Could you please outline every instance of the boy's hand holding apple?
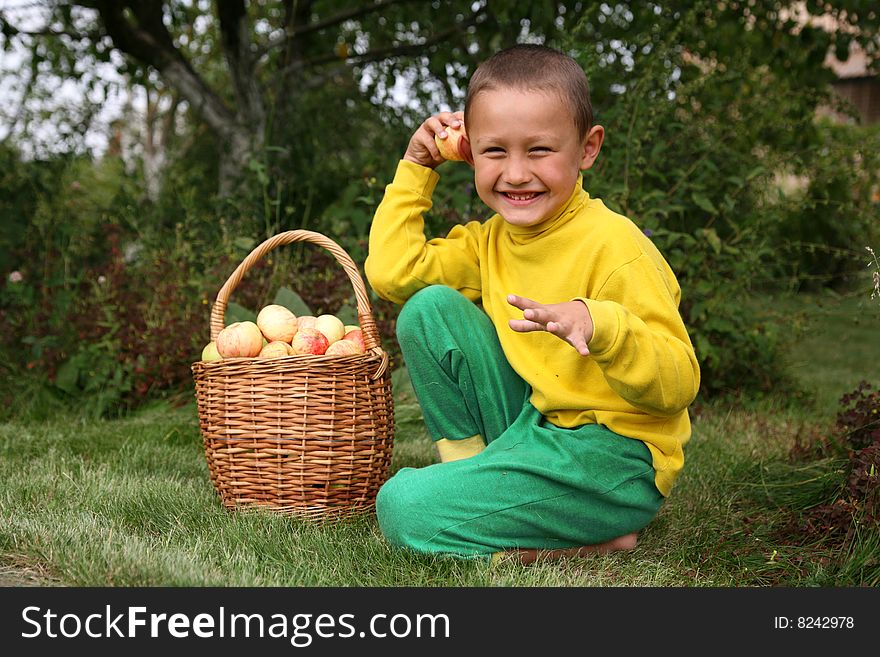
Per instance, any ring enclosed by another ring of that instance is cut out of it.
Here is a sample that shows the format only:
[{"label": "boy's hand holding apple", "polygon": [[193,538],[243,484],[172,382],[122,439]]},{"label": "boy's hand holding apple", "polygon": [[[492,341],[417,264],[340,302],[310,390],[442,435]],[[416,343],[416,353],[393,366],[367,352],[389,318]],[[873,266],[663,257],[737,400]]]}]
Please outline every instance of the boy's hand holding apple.
[{"label": "boy's hand holding apple", "polygon": [[454,113],[446,112],[439,113],[425,120],[413,135],[402,159],[404,159],[432,169],[447,160],[460,161],[466,161],[473,166],[473,160],[463,121],[463,113],[459,111]]}]

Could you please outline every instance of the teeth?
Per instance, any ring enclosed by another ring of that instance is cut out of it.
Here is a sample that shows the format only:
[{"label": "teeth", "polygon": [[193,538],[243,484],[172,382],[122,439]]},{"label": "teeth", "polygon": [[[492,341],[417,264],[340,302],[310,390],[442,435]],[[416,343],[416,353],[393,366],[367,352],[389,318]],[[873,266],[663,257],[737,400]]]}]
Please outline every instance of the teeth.
[{"label": "teeth", "polygon": [[537,193],[520,194],[508,193],[506,195],[513,200],[518,201],[522,201],[529,200],[537,196]]}]

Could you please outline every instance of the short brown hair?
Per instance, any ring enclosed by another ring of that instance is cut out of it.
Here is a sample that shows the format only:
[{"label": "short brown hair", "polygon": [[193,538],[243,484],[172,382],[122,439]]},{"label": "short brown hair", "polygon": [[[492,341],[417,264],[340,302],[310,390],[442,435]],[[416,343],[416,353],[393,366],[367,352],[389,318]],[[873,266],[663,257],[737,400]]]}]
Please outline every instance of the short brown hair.
[{"label": "short brown hair", "polygon": [[550,47],[534,44],[518,44],[498,52],[480,64],[470,79],[464,108],[465,118],[474,100],[481,92],[502,87],[534,91],[549,91],[558,94],[562,100],[568,104],[581,139],[585,137],[593,125],[593,114],[587,77],[580,65],[571,57]]}]

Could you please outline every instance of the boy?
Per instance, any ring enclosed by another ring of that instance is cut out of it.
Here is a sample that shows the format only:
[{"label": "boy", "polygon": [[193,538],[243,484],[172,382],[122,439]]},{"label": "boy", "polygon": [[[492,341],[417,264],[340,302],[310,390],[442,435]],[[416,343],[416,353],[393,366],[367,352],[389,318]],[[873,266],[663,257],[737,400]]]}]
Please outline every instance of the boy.
[{"label": "boy", "polygon": [[[470,81],[464,113],[440,113],[426,120],[414,134],[372,222],[365,272],[372,287],[382,297],[402,305],[396,334],[440,462],[424,468],[403,468],[380,489],[376,502],[379,526],[390,543],[423,552],[483,557],[510,552],[526,563],[537,558],[634,548],[638,532],[655,516],[684,464],[683,447],[691,433],[687,409],[699,388],[699,366],[678,310],[680,291],[675,276],[657,249],[630,220],[611,211],[583,190],[581,172],[594,165],[604,139],[604,128],[593,123],[586,75],[573,59],[545,46],[519,45],[500,52],[480,65]],[[463,117],[469,136],[478,195],[496,214],[486,221],[455,226],[446,237],[426,241],[423,219],[440,176],[433,170],[444,161],[433,138],[447,136],[446,126],[457,127]]]}]

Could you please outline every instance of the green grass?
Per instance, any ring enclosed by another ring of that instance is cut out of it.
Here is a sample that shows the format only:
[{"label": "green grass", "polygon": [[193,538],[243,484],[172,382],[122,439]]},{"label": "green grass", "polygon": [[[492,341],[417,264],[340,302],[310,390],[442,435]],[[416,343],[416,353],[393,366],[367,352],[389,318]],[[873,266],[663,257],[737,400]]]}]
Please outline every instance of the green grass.
[{"label": "green grass", "polygon": [[[193,402],[180,407],[157,403],[123,419],[98,421],[67,412],[40,422],[30,414],[0,424],[0,585],[129,586],[683,586],[691,587],[880,585],[880,531],[872,527],[844,545],[784,540],[779,530],[801,510],[834,499],[843,463],[830,460],[792,464],[787,455],[799,436],[820,435],[832,422],[837,399],[863,378],[880,383],[880,310],[854,297],[825,297],[770,300],[775,312],[801,320],[806,331],[789,357],[789,366],[805,387],[815,405],[791,405],[769,397],[757,407],[703,405],[694,416],[694,436],[686,448],[687,466],[670,498],[632,552],[538,564],[527,567],[418,555],[390,548],[383,540],[373,516],[322,524],[262,512],[230,513],[223,508],[209,480]],[[430,464],[434,456],[410,390],[395,382],[397,431],[392,468]]]},{"label": "green grass", "polygon": [[816,411],[821,416],[833,415],[837,409],[840,396],[854,389],[861,380],[866,380],[875,387],[880,387],[880,299],[870,299],[870,290],[866,287],[844,295],[828,292],[812,295],[768,297],[760,300],[766,313],[784,326],[788,326],[797,337],[786,358],[787,369],[811,397]]}]

